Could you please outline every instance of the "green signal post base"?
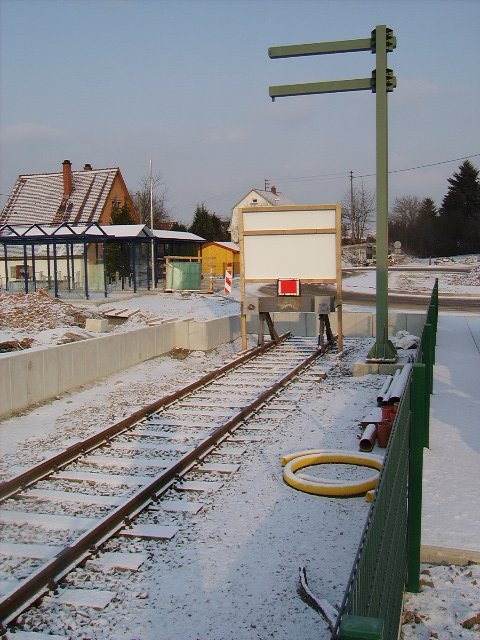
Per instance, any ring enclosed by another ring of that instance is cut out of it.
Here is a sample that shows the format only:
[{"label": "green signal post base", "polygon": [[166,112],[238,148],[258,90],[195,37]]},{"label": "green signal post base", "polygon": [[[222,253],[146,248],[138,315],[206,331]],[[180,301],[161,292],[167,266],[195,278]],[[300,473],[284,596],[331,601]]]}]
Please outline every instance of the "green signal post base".
[{"label": "green signal post base", "polygon": [[366,358],[366,362],[383,363],[394,363],[398,360],[398,355],[395,347],[390,340],[387,340],[382,342],[376,342],[368,353]]}]

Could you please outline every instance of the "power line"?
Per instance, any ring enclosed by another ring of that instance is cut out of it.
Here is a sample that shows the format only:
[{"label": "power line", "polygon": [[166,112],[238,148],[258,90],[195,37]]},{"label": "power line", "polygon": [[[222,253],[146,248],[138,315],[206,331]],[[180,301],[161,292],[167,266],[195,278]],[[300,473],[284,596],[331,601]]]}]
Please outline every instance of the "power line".
[{"label": "power line", "polygon": [[[341,173],[329,174],[321,174],[309,176],[304,176],[288,178],[280,178],[278,181],[283,183],[299,181],[305,181],[314,180],[344,178],[350,174],[347,172],[339,172]],[[396,173],[414,170],[436,166],[458,161],[480,156],[480,152],[476,154],[474,154],[448,160],[405,168],[390,170],[389,173]],[[377,175],[374,173],[353,176],[357,178],[370,177]]]},{"label": "power line", "polygon": [[[282,184],[307,182],[316,181],[331,181],[348,178],[350,172],[340,172],[328,174],[320,174],[308,176],[303,176],[278,178],[277,182]],[[468,159],[472,158],[479,157],[480,153],[470,155],[432,163],[397,169],[388,171],[391,174],[422,169],[441,165]],[[234,197],[240,193],[239,189],[226,193],[214,195],[206,198],[200,199],[201,202],[210,202],[228,197]],[[356,176],[354,174],[353,178],[359,178],[374,177],[377,173],[370,173]],[[193,203],[185,206],[194,206],[195,203]]]},{"label": "power line", "polygon": [[[414,170],[436,166],[458,161],[476,157],[480,156],[480,153],[470,155],[453,159],[433,163],[406,168],[398,169],[389,171],[389,173],[396,173]],[[353,177],[361,178],[366,177],[371,177],[377,175],[374,173],[366,174]]]}]

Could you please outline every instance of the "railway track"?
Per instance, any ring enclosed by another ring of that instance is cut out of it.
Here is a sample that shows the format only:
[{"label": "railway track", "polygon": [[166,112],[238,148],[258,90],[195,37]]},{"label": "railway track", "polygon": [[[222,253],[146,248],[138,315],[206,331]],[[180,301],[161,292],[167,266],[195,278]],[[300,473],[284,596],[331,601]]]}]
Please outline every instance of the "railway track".
[{"label": "railway track", "polygon": [[[191,503],[170,499],[173,492],[176,497],[190,491],[197,492],[215,490],[219,483],[208,479],[209,474],[231,473],[238,466],[224,459],[242,454],[246,445],[255,441],[256,436],[241,437],[238,430],[287,384],[318,359],[323,352],[309,338],[294,338],[282,335],[279,344],[271,343],[247,353],[176,392],[151,404],[121,421],[74,445],[0,485],[0,524],[3,528],[0,560],[6,559],[6,569],[0,568],[0,577],[11,579],[7,591],[0,599],[0,633],[6,634],[7,625],[14,623],[19,614],[60,582],[71,570],[99,551],[104,543],[115,535],[167,539],[175,536],[175,528],[167,524],[136,526],[136,517],[155,508],[157,502],[167,500],[170,510],[193,508]],[[206,474],[207,481],[189,481],[186,476],[191,470]]]}]

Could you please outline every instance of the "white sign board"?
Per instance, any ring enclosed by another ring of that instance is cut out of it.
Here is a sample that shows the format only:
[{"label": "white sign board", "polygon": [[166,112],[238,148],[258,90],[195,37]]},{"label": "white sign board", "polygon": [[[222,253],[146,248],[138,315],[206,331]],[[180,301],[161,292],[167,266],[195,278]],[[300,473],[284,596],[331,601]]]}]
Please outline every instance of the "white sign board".
[{"label": "white sign board", "polygon": [[249,207],[240,209],[240,287],[242,307],[242,348],[247,349],[245,300],[246,286],[261,287],[262,295],[275,295],[277,288],[273,294],[267,292],[271,285],[261,285],[252,283],[276,283],[280,280],[293,279],[309,285],[311,294],[317,285],[328,283],[336,283],[338,338],[338,347],[342,350],[341,277],[341,215],[340,204],[331,205],[298,205],[263,207]]},{"label": "white sign board", "polygon": [[340,205],[291,205],[287,207],[250,207],[241,209],[241,218],[240,239],[244,282],[275,282],[280,278],[297,278],[304,282],[326,283],[337,282],[341,274],[340,241]]}]

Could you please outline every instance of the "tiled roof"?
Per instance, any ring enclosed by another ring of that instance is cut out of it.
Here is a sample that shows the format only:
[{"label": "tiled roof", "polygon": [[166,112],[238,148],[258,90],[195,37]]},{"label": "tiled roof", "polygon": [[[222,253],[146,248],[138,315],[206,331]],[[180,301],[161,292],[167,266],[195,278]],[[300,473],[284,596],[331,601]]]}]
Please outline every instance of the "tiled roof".
[{"label": "tiled roof", "polygon": [[58,225],[65,221],[71,224],[83,224],[91,222],[98,222],[114,180],[119,171],[118,167],[109,169],[72,171],[73,189],[71,195],[65,201],[64,192],[63,173],[28,174],[19,176],[12,192],[0,216],[0,224],[49,224]]}]

